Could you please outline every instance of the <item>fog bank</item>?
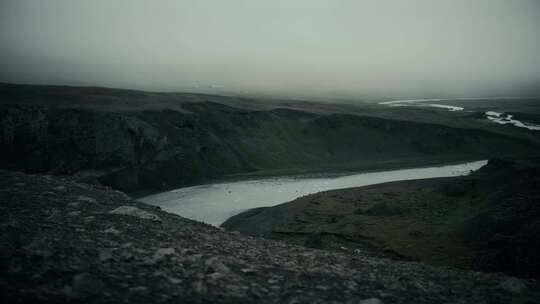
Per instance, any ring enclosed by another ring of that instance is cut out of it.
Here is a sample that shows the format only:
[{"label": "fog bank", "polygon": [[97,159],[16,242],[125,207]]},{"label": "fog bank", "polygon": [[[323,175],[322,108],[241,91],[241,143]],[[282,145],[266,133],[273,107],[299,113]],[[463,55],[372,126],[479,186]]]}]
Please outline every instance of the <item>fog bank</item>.
[{"label": "fog bank", "polygon": [[540,82],[540,1],[468,0],[363,1],[345,0],[280,0],[268,1],[246,0],[214,1],[207,0],[157,1],[130,0],[120,1],[97,0],[89,1],[57,0],[2,0],[0,4],[0,81],[27,83],[93,85],[163,91],[195,91],[220,93],[273,94],[281,96],[316,96],[341,98],[474,96],[537,95]]}]

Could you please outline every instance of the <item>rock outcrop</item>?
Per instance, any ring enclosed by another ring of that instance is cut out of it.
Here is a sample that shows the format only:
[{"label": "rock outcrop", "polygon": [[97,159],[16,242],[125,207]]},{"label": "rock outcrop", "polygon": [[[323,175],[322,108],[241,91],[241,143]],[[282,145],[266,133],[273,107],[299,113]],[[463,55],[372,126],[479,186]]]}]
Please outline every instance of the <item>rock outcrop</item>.
[{"label": "rock outcrop", "polygon": [[0,170],[0,296],[3,303],[69,302],[110,303],[128,302],[133,303],[388,303],[533,303],[540,301],[540,286],[538,282],[508,277],[503,275],[440,269],[413,262],[400,262],[369,257],[361,253],[343,254],[305,248],[281,242],[239,235],[161,211],[157,208],[133,201],[125,194],[100,186],[84,184],[49,176],[30,175]]}]

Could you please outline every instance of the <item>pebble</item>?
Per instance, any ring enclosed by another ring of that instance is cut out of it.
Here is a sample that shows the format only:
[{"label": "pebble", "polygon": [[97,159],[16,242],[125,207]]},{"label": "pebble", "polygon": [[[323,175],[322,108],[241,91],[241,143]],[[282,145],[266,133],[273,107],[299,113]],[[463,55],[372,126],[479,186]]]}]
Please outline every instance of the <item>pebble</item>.
[{"label": "pebble", "polygon": [[134,259],[134,257],[133,253],[132,253],[128,251],[124,251],[121,253],[121,257],[126,261],[129,261],[133,259]]},{"label": "pebble", "polygon": [[251,274],[255,273],[255,270],[252,268],[242,268],[240,271],[243,273],[247,274]]},{"label": "pebble", "polygon": [[146,295],[148,292],[148,288],[144,286],[136,286],[138,287],[133,287],[129,289],[130,294],[131,293],[134,293],[140,295]]},{"label": "pebble", "polygon": [[180,279],[173,277],[169,277],[168,280],[173,284],[181,284],[183,281]]},{"label": "pebble", "polygon": [[370,298],[362,300],[358,303],[361,304],[383,304],[383,303],[380,299],[376,298]]},{"label": "pebble", "polygon": [[73,277],[72,291],[79,295],[84,294],[89,294],[87,295],[97,294],[100,292],[104,285],[102,281],[87,272],[78,274]]},{"label": "pebble", "polygon": [[507,291],[511,293],[518,294],[522,293],[527,290],[527,288],[525,284],[519,279],[515,278],[508,278],[499,285],[502,289]]},{"label": "pebble", "polygon": [[226,274],[226,273],[230,272],[230,270],[223,262],[222,263],[218,257],[213,257],[205,261],[205,266],[206,264],[207,269],[213,270],[214,272],[218,272]]},{"label": "pebble", "polygon": [[326,291],[330,289],[330,287],[325,285],[318,285],[317,284],[316,289],[323,291]]},{"label": "pebble", "polygon": [[206,286],[204,285],[202,281],[198,280],[199,281],[195,281],[192,285],[193,290],[197,293],[201,294],[206,293]]},{"label": "pebble", "polygon": [[175,249],[171,247],[167,247],[169,248],[161,248],[156,251],[153,255],[152,260],[155,262],[162,260],[168,256],[176,254],[175,253]]},{"label": "pebble", "polygon": [[118,230],[113,227],[111,227],[107,229],[102,232],[115,235],[120,235],[121,233],[122,232]]},{"label": "pebble", "polygon": [[126,215],[135,217],[147,220],[157,221],[161,221],[161,220],[158,216],[133,206],[121,206],[109,212],[111,214]]},{"label": "pebble", "polygon": [[101,249],[99,253],[99,259],[101,262],[105,262],[111,260],[112,258],[112,251],[108,249]]},{"label": "pebble", "polygon": [[98,202],[95,199],[90,197],[81,195],[82,196],[78,196],[77,199],[79,201],[91,203],[93,203]]}]

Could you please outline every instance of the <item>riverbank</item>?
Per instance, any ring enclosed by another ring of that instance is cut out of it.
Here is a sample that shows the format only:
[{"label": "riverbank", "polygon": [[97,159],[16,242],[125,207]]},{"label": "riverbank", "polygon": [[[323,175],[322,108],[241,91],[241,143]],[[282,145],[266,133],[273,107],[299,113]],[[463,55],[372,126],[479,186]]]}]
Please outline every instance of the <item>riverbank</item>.
[{"label": "riverbank", "polygon": [[540,300],[540,284],[535,281],[518,279],[502,275],[441,269],[411,262],[401,262],[370,257],[360,253],[353,255],[311,249],[281,242],[239,235],[183,218],[132,200],[123,193],[99,186],[76,183],[70,180],[48,176],[30,175],[0,170],[0,195],[2,216],[0,220],[0,293],[4,303],[69,302],[100,303],[307,303],[360,303],[364,300],[371,300],[365,303],[534,303]]},{"label": "riverbank", "polygon": [[399,259],[416,260],[439,266],[448,266],[466,269],[501,271],[521,275],[538,277],[540,273],[540,260],[536,255],[540,247],[538,236],[540,224],[540,175],[538,158],[517,161],[493,160],[486,166],[469,176],[395,182],[356,188],[327,191],[299,198],[291,202],[268,208],[257,208],[238,215],[228,220],[222,227],[250,235],[264,236],[299,244],[341,252],[359,250],[377,256],[384,256]]}]

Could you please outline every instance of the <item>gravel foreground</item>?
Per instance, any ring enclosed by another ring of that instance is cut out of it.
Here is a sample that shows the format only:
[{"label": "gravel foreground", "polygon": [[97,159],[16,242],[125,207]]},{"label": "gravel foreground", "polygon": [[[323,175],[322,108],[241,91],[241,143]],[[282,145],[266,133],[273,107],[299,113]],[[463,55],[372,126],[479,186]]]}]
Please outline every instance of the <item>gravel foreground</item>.
[{"label": "gravel foreground", "polygon": [[188,303],[420,303],[540,303],[540,285],[537,281],[514,278],[498,274],[458,271],[436,268],[413,262],[402,262],[365,256],[361,253],[341,254],[295,246],[281,242],[239,235],[164,212],[155,207],[136,202],[123,193],[99,186],[88,185],[48,176],[29,175],[7,171],[0,171],[0,287],[2,303],[54,302],[133,303],[156,303],[165,302]]}]

